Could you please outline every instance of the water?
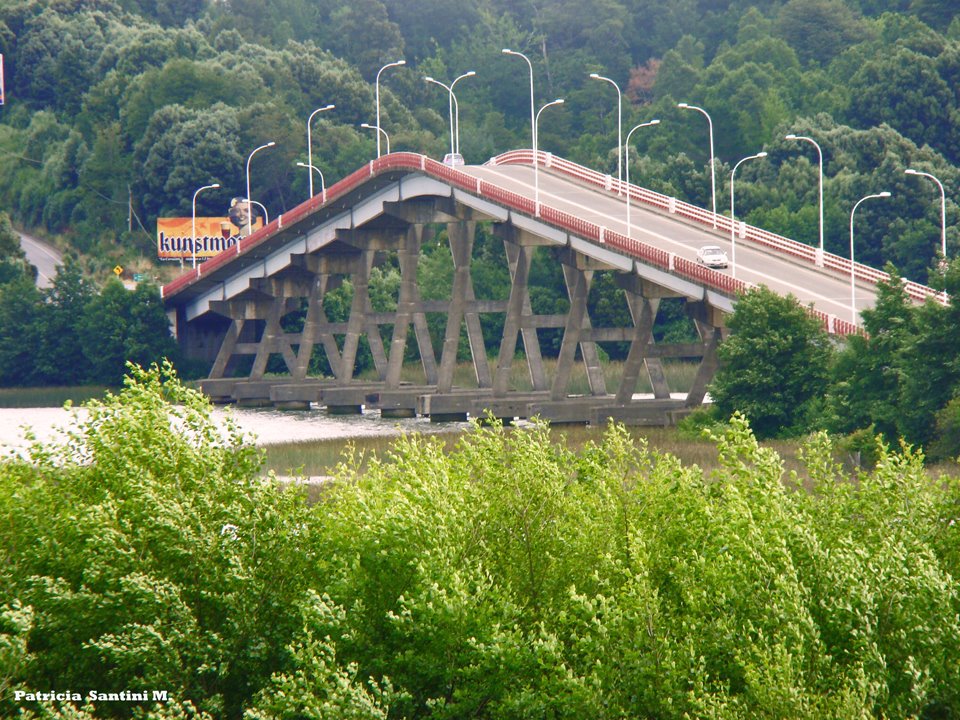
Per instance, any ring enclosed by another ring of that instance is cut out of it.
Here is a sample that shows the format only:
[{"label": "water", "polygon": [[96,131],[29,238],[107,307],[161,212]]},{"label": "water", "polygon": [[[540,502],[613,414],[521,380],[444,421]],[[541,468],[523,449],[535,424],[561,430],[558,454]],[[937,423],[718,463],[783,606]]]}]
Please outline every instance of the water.
[{"label": "water", "polygon": [[[366,412],[360,415],[332,416],[321,410],[296,412],[261,409],[228,407],[213,409],[214,420],[221,420],[229,414],[243,432],[249,436],[251,442],[261,446],[274,444],[331,439],[380,436],[386,437],[412,433],[460,430],[467,427],[467,423],[430,424],[429,418],[422,417],[406,419],[381,419],[378,411]],[[0,408],[0,454],[21,453],[29,445],[24,436],[24,426],[31,427],[38,440],[45,443],[63,441],[64,431],[85,417],[85,410],[78,408],[67,410],[60,408]]]}]

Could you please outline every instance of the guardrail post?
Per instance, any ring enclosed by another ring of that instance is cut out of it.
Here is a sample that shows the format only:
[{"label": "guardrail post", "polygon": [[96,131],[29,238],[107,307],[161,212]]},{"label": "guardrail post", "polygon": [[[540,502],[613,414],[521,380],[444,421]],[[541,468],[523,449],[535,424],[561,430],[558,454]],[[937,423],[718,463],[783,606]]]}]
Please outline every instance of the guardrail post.
[{"label": "guardrail post", "polygon": [[675,270],[675,254],[671,252],[672,253],[668,253],[668,268],[671,272]]},{"label": "guardrail post", "polygon": [[675,197],[670,197],[668,200],[668,211],[673,215],[676,211],[676,204],[677,202]]},{"label": "guardrail post", "polygon": [[553,157],[552,153],[547,153],[546,152],[545,157],[544,168],[548,168],[552,167],[552,163]]},{"label": "guardrail post", "polygon": [[605,239],[605,227],[600,226],[599,231],[599,241],[602,245],[606,242]]},{"label": "guardrail post", "polygon": [[604,188],[609,191],[612,190],[612,176],[610,175],[605,175],[605,179]]},{"label": "guardrail post", "polygon": [[744,239],[746,238],[746,225],[745,221],[738,221],[739,229],[738,227],[737,233],[739,238]]}]

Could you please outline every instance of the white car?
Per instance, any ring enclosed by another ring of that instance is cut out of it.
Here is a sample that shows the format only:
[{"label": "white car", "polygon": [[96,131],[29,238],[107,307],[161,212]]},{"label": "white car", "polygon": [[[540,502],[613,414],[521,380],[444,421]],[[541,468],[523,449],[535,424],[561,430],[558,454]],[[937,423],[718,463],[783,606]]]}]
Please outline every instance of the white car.
[{"label": "white car", "polygon": [[700,248],[697,252],[696,262],[711,268],[727,268],[729,264],[727,254],[719,246],[708,245]]},{"label": "white car", "polygon": [[459,153],[447,153],[443,160],[443,164],[447,165],[451,167],[457,167],[464,166],[465,162],[463,156]]}]

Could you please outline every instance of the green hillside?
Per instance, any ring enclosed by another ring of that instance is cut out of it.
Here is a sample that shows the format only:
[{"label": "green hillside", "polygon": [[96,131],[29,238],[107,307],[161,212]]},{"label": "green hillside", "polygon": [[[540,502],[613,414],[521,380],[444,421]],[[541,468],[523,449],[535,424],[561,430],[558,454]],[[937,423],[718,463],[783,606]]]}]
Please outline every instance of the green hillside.
[{"label": "green hillside", "polygon": [[[318,106],[337,105],[314,120],[312,159],[330,184],[375,155],[375,136],[359,124],[376,122],[375,78],[382,65],[403,58],[407,63],[381,75],[381,122],[393,148],[442,156],[449,146],[446,92],[422,79],[427,75],[447,83],[468,70],[478,73],[458,84],[462,152],[472,164],[529,142],[529,79],[524,61],[500,52],[506,47],[525,53],[533,65],[537,105],[562,96],[566,103],[543,116],[539,147],[609,173],[617,170],[617,96],[612,85],[589,78],[592,71],[613,79],[623,91],[623,130],[656,116],[663,121],[656,129],[634,135],[630,176],[640,184],[706,207],[710,204],[707,131],[703,117],[675,106],[684,101],[710,110],[715,128],[719,199],[733,162],[766,148],[769,161],[745,166],[738,176],[738,205],[747,220],[806,242],[818,242],[816,154],[810,146],[782,139],[790,132],[818,139],[825,154],[826,248],[847,255],[846,224],[850,206],[866,193],[889,189],[895,197],[862,209],[858,259],[879,266],[890,260],[909,278],[924,282],[940,246],[940,209],[935,185],[902,172],[910,165],[935,174],[955,197],[960,144],[960,25],[949,1],[791,0],[787,3],[710,0],[548,0],[544,2],[361,0],[349,4],[310,0],[200,2],[187,0],[7,0],[0,8],[0,48],[5,56],[7,102],[0,112],[0,206],[23,225],[64,237],[100,271],[120,261],[145,263],[155,256],[155,218],[190,215],[193,191],[212,182],[222,186],[201,196],[197,214],[223,215],[231,197],[245,194],[245,163],[252,149],[272,139],[278,145],[254,160],[252,193],[275,216],[307,198],[307,176],[306,119]],[[948,201],[950,246],[955,242],[956,205]]]}]

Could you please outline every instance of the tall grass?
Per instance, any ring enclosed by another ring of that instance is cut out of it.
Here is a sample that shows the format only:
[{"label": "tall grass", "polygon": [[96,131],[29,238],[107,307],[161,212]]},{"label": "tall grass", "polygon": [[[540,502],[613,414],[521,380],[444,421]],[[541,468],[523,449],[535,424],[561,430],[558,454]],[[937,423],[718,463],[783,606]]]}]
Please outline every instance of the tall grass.
[{"label": "tall grass", "polygon": [[[265,447],[266,457],[264,471],[272,470],[279,475],[310,476],[329,475],[343,456],[345,444],[343,439],[324,440],[270,445]],[[676,456],[686,465],[695,464],[707,472],[718,465],[716,446],[708,439],[689,438],[674,428],[633,427],[627,429],[636,440],[646,439],[650,447],[662,453]],[[550,428],[551,441],[578,450],[591,442],[598,442],[605,428],[598,426],[563,425]],[[373,457],[385,458],[395,438],[388,436],[354,438],[348,443],[367,460]],[[788,469],[802,469],[796,458],[800,442],[782,440],[763,443],[779,452]],[[448,450],[454,447],[463,433],[473,431],[468,430],[440,431],[438,435]]]}]

